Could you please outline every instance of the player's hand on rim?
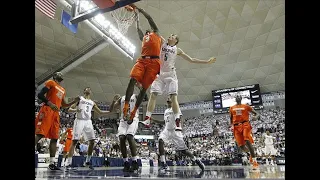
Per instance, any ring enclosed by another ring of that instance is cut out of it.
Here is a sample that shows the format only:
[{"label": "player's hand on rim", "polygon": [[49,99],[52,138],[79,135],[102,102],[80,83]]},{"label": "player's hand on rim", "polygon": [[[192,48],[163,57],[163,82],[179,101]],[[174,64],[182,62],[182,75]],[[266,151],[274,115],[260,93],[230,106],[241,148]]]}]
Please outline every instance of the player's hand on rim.
[{"label": "player's hand on rim", "polygon": [[211,57],[208,61],[208,64],[214,63],[216,60],[216,58],[215,57]]}]

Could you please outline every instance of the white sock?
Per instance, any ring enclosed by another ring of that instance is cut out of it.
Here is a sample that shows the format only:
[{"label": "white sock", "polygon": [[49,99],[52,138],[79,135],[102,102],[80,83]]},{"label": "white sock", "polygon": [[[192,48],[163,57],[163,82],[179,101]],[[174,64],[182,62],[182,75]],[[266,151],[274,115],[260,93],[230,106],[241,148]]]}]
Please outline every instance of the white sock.
[{"label": "white sock", "polygon": [[54,164],[55,162],[55,157],[50,157],[50,164]]},{"label": "white sock", "polygon": [[123,158],[124,162],[128,162],[128,158]]},{"label": "white sock", "polygon": [[86,162],[90,162],[91,158],[91,155],[87,155]]},{"label": "white sock", "polygon": [[68,164],[66,165],[71,165],[72,163],[72,157],[68,157],[67,160]]},{"label": "white sock", "polygon": [[160,161],[163,162],[165,162],[165,155],[161,155],[160,157]]},{"label": "white sock", "polygon": [[146,117],[147,116],[150,118],[152,114],[152,112],[147,111],[146,113]]},{"label": "white sock", "polygon": [[137,156],[133,156],[135,157],[132,157],[132,161],[137,161]]}]

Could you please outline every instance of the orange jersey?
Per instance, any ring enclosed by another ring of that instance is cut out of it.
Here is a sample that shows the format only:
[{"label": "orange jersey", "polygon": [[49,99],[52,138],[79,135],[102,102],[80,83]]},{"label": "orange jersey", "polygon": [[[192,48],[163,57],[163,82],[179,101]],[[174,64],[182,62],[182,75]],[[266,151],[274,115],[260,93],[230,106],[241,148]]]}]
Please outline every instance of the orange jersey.
[{"label": "orange jersey", "polygon": [[160,56],[161,42],[161,37],[155,33],[153,32],[148,35],[146,35],[143,37],[142,46],[141,56]]},{"label": "orange jersey", "polygon": [[241,122],[244,121],[248,121],[249,119],[249,112],[253,111],[252,110],[252,107],[248,105],[242,104],[240,105],[235,105],[231,107],[230,108],[230,114],[232,117],[232,122],[235,123]]},{"label": "orange jersey", "polygon": [[71,128],[69,128],[66,130],[67,134],[67,139],[72,139],[73,133],[73,129]]},{"label": "orange jersey", "polygon": [[52,80],[47,80],[49,81],[46,81],[45,85],[49,90],[46,94],[46,98],[51,102],[57,106],[57,108],[59,108],[61,107],[62,99],[64,98],[65,94],[65,89],[62,87],[56,82]]}]

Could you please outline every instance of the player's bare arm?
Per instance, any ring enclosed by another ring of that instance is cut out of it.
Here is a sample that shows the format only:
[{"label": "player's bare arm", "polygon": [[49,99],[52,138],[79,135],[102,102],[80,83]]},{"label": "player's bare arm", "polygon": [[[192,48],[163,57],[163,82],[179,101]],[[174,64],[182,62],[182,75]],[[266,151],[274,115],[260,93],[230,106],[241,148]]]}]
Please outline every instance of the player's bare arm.
[{"label": "player's bare arm", "polygon": [[160,37],[159,32],[159,30],[156,24],[150,15],[144,10],[138,7],[135,8],[142,14],[143,14],[148,21],[150,25],[150,26],[154,33],[158,34]]},{"label": "player's bare arm", "polygon": [[190,57],[189,55],[185,53],[182,49],[178,48],[177,51],[177,55],[181,56],[183,59],[189,61],[191,63],[207,64],[210,64],[215,62],[216,60],[216,58],[214,57],[212,57],[208,60],[202,60],[195,58]]},{"label": "player's bare arm", "polygon": [[137,18],[136,24],[138,35],[140,40],[143,41],[144,34],[143,33],[140,27],[139,20],[139,18]]},{"label": "player's bare arm", "polygon": [[71,105],[69,109],[68,108],[68,112],[82,112],[80,111],[82,110],[77,108],[77,103],[76,103],[72,105]]},{"label": "player's bare arm", "polygon": [[257,113],[253,108],[251,112],[254,116],[253,115],[252,120],[256,120],[260,117],[259,113]]},{"label": "player's bare arm", "polygon": [[74,99],[74,100],[69,103],[64,99],[66,98],[63,98],[61,106],[64,107],[69,107],[74,104],[80,101],[80,97],[79,96],[75,98]]},{"label": "player's bare arm", "polygon": [[100,109],[99,108],[96,104],[96,102],[93,107],[94,111],[96,112],[100,115],[105,115],[113,113],[109,111],[103,111]]},{"label": "player's bare arm", "polygon": [[39,99],[47,105],[53,110],[55,111],[59,111],[59,110],[55,104],[54,104],[45,97],[45,94],[51,89],[49,88],[45,86],[45,88],[44,86],[38,94],[38,99]]},{"label": "player's bare arm", "polygon": [[109,111],[114,112],[112,111],[116,111],[115,107],[119,105],[120,105],[121,101],[120,103],[121,97],[119,94],[116,94],[114,97],[114,98],[109,108]]}]

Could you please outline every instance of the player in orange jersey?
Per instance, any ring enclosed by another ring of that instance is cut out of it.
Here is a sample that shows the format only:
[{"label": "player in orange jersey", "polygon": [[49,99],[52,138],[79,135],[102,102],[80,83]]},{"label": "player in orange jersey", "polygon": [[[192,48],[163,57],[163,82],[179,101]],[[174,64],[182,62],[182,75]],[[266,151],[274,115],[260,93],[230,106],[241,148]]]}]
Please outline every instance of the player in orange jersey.
[{"label": "player in orange jersey", "polygon": [[68,124],[68,127],[65,132],[61,135],[61,140],[64,141],[64,145],[63,154],[62,164],[64,164],[64,162],[65,162],[67,158],[67,154],[69,151],[72,141],[73,134],[73,130]]},{"label": "player in orange jersey", "polygon": [[35,121],[36,128],[35,129],[35,146],[41,138],[47,138],[51,139],[49,147],[50,157],[50,163],[48,168],[52,170],[59,170],[55,163],[55,156],[56,152],[57,140],[59,138],[60,118],[59,111],[61,107],[68,107],[75,103],[81,99],[78,97],[74,98],[74,101],[67,103],[65,100],[65,90],[60,84],[63,79],[63,76],[61,72],[56,72],[53,76],[53,80],[49,80],[45,82],[45,86],[41,90],[38,95],[38,97],[44,104],[40,109]]},{"label": "player in orange jersey", "polygon": [[254,170],[259,168],[254,151],[254,149],[252,145],[252,140],[253,142],[251,130],[252,129],[251,125],[249,121],[249,114],[250,112],[254,114],[254,115],[251,120],[257,120],[255,119],[259,118],[259,114],[250,106],[245,104],[241,104],[242,97],[240,96],[236,96],[236,102],[237,104],[231,107],[230,108],[229,113],[230,111],[230,124],[233,126],[234,136],[239,147],[244,151],[246,151],[246,147],[248,148],[253,161],[253,168]]},{"label": "player in orange jersey", "polygon": [[[156,79],[157,75],[160,71],[160,51],[163,40],[159,34],[159,30],[157,26],[150,15],[141,8],[135,7],[139,12],[143,14],[148,21],[151,27],[152,31],[148,31],[143,35],[142,31],[138,30],[139,36],[142,41],[142,45],[141,56],[137,60],[131,71],[130,76],[131,78],[126,91],[125,99],[125,103],[123,109],[123,113],[126,118],[128,124],[132,123],[134,115],[145,97],[146,91],[155,79]],[[128,119],[129,101],[133,93],[136,82],[140,83],[142,87],[139,94],[134,108],[131,112]]]}]

